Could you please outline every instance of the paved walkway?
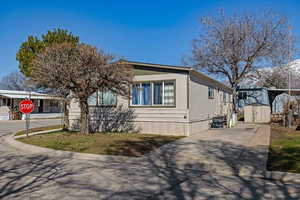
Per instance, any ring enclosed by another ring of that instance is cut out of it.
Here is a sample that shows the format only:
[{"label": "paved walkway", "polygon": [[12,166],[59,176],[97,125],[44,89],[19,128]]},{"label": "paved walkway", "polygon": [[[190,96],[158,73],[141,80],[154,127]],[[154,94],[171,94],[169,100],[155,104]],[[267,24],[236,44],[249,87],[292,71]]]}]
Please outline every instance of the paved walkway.
[{"label": "paved walkway", "polygon": [[160,149],[140,159],[119,160],[115,157],[108,157],[104,160],[83,160],[70,158],[67,154],[59,156],[50,156],[46,154],[32,154],[24,153],[0,141],[0,199],[134,199],[299,199],[300,188],[298,184],[253,177],[239,173],[245,168],[254,173],[260,170],[265,164],[265,149],[263,140],[268,141],[263,132],[256,131],[256,126],[243,126],[232,129],[227,129],[215,131],[208,131],[192,137],[183,139],[172,144],[167,145]]}]

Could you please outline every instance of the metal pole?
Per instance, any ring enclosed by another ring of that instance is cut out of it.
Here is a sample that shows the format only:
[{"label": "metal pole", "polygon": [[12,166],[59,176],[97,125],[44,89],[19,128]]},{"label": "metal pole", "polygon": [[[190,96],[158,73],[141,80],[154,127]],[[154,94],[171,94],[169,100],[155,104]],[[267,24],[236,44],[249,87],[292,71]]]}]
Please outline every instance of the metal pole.
[{"label": "metal pole", "polygon": [[61,99],[60,103],[61,109],[60,108],[61,112],[61,128],[64,128],[64,121],[65,119],[64,112],[65,114],[64,110],[65,108],[64,107],[64,103]]},{"label": "metal pole", "polygon": [[29,131],[30,121],[29,114],[25,114],[26,118],[26,134],[27,138],[29,135]]},{"label": "metal pole", "polygon": [[[29,134],[30,122],[30,114],[25,114],[26,120],[26,135],[28,138]],[[28,98],[30,101],[31,97],[31,89],[29,92],[29,98]]]},{"label": "metal pole", "polygon": [[291,26],[289,26],[289,34],[288,38],[289,42],[288,57],[288,96],[289,94],[288,99],[288,127],[290,128],[292,123],[291,108],[290,109],[291,104],[290,100],[291,94],[291,68],[290,70],[291,66],[291,53],[292,49],[291,45],[292,47],[291,41],[292,43],[291,38]]}]

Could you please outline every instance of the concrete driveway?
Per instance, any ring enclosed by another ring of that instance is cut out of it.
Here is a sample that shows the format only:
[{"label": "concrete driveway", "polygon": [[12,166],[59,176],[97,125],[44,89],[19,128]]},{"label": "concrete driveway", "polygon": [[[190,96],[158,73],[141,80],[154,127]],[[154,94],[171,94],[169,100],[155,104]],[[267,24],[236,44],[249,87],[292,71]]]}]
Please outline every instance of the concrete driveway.
[{"label": "concrete driveway", "polygon": [[[12,147],[0,141],[0,199],[133,199],[299,199],[300,186],[293,183],[265,179],[239,172],[244,171],[256,173],[265,164],[263,160],[264,148],[255,151],[256,147],[264,146],[256,139],[263,136],[256,134],[256,127],[240,126],[233,129],[227,129],[220,131],[207,131],[162,147],[162,148],[144,157],[137,159],[120,160],[116,157],[109,157],[105,160],[98,161],[71,159],[67,155],[58,157],[45,154],[31,154],[19,151]],[[16,129],[12,125],[3,135]],[[256,165],[250,162],[257,160]]]}]

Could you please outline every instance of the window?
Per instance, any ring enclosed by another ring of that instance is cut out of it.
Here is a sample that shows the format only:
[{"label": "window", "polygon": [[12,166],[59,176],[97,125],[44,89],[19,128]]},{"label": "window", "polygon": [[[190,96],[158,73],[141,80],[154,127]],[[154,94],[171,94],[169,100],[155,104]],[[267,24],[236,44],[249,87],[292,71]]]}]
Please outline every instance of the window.
[{"label": "window", "polygon": [[97,96],[98,92],[96,92],[92,94],[88,99],[88,105],[91,106],[97,106],[98,102],[97,104],[97,98],[98,94]]},{"label": "window", "polygon": [[98,104],[101,105],[116,105],[117,103],[117,98],[116,94],[109,90],[105,91],[99,91],[98,94]]},{"label": "window", "polygon": [[107,91],[98,91],[92,94],[88,99],[88,105],[91,106],[113,106],[117,104],[117,95],[111,91],[109,90],[105,90]]},{"label": "window", "polygon": [[132,97],[131,101],[131,105],[136,106],[174,106],[175,104],[175,82],[173,81],[162,81],[158,82],[156,81],[154,82],[145,82],[133,84],[132,87],[131,93]]},{"label": "window", "polygon": [[164,85],[164,105],[169,106],[175,105],[175,97],[174,95],[175,91],[174,82],[165,82]]},{"label": "window", "polygon": [[247,92],[239,92],[238,94],[238,98],[241,99],[247,99]]},{"label": "window", "polygon": [[162,96],[163,98],[163,84],[161,81],[160,83],[156,83],[152,84],[154,85],[154,100],[153,104],[160,105],[164,104],[163,103]]},{"label": "window", "polygon": [[223,92],[223,102],[226,103],[227,97],[227,93],[225,92]]},{"label": "window", "polygon": [[214,97],[214,89],[209,87],[208,90],[208,97],[209,99],[213,99]]},{"label": "window", "polygon": [[152,103],[152,98],[151,83],[140,83],[138,84],[134,84],[132,87],[132,104],[135,105],[151,105]]}]

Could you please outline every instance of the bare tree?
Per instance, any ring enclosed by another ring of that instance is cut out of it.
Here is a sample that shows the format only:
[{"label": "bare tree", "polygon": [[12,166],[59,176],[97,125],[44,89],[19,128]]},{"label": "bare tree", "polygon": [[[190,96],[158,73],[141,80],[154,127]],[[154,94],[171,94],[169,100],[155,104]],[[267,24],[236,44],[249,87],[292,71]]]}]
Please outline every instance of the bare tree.
[{"label": "bare tree", "polygon": [[279,67],[275,68],[266,70],[261,70],[257,71],[257,85],[264,87],[270,88],[274,87],[278,89],[284,89],[288,88],[288,71],[287,67]]},{"label": "bare tree", "polygon": [[287,55],[291,38],[289,32],[289,27],[286,18],[276,15],[271,12],[265,12],[260,16],[247,14],[227,16],[222,13],[215,17],[205,17],[201,19],[202,28],[204,32],[193,42],[192,58],[191,60],[194,67],[207,73],[221,76],[226,78],[234,90],[233,100],[234,110],[236,110],[236,89],[247,74],[254,71],[259,68],[267,66],[271,66],[286,62]]},{"label": "bare tree", "polygon": [[92,46],[84,44],[76,45],[68,43],[63,43],[61,44],[55,44],[46,48],[40,53],[39,53],[33,63],[33,67],[32,78],[37,82],[62,91],[69,90],[71,91],[73,97],[77,98],[79,101],[81,111],[80,122],[80,132],[85,134],[89,132],[89,116],[88,97],[96,91],[108,89],[120,95],[128,97],[129,95],[129,86],[132,80],[132,70],[131,66],[118,62],[116,62],[114,56],[105,53]]},{"label": "bare tree", "polygon": [[1,89],[10,90],[19,90],[21,91],[29,89],[26,83],[26,79],[23,74],[17,71],[14,72],[12,72],[2,78],[0,82],[0,87]]},{"label": "bare tree", "polygon": [[252,73],[246,77],[252,79],[258,86],[272,88],[270,87],[274,87],[278,89],[287,89],[289,85],[289,74],[290,76],[290,85],[291,89],[299,89],[300,87],[300,73],[298,65],[298,60],[291,62],[284,65],[271,68],[266,68],[257,70],[256,73]]}]

